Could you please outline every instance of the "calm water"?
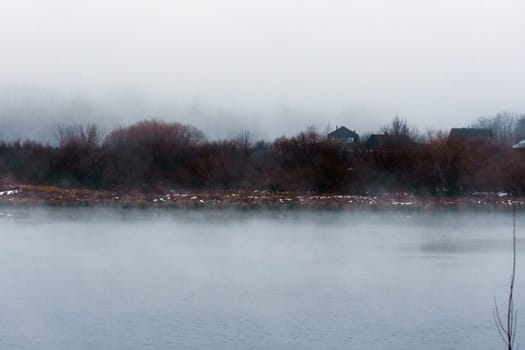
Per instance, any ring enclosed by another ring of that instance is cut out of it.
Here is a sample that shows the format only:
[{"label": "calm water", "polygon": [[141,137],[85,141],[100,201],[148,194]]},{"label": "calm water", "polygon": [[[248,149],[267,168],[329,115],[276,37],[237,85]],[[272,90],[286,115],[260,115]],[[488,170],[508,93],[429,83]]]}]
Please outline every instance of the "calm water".
[{"label": "calm water", "polygon": [[[502,349],[492,317],[494,297],[504,306],[511,266],[511,216],[498,214],[453,214],[434,216],[367,213],[342,213],[202,212],[67,210],[10,210],[0,209],[0,349],[389,349]],[[525,341],[525,292],[525,267],[522,263],[525,247],[520,240],[517,279],[518,340]],[[525,216],[523,212],[518,218],[518,223],[525,238]]]}]

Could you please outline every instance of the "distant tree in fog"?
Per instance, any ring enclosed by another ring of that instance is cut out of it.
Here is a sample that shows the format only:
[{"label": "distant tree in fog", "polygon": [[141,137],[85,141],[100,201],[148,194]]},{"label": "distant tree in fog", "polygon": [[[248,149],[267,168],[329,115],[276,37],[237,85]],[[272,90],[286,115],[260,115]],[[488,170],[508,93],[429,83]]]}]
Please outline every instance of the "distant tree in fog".
[{"label": "distant tree in fog", "polygon": [[402,136],[409,136],[409,130],[407,122],[407,121],[408,120],[400,118],[397,114],[391,122],[392,123],[386,125],[381,128],[382,133],[387,135]]},{"label": "distant tree in fog", "polygon": [[85,125],[75,124],[71,125],[57,124],[55,131],[55,137],[58,144],[58,148],[54,150],[54,155],[50,160],[50,177],[55,179],[55,181],[61,185],[69,186],[82,184],[92,187],[99,187],[102,183],[102,165],[101,161],[102,155],[101,148],[102,134],[98,127],[93,124]]},{"label": "distant tree in fog", "polygon": [[178,123],[169,123],[159,120],[153,119],[144,121],[138,122],[128,127],[116,127],[105,139],[105,144],[109,146],[114,146],[120,144],[147,146],[155,145],[162,146],[167,146],[197,144],[203,142],[205,139],[204,133],[195,127]]},{"label": "distant tree in fog", "polygon": [[82,145],[92,147],[100,146],[102,139],[102,133],[98,127],[94,124],[90,124],[86,125],[76,124],[68,125],[61,123],[56,125],[54,133],[54,138],[60,148],[68,144],[73,143],[81,144]]},{"label": "distant tree in fog", "polygon": [[104,175],[107,182],[116,184],[122,182],[149,185],[165,181],[180,182],[182,177],[186,177],[181,171],[182,165],[187,164],[195,155],[196,147],[205,141],[205,136],[200,130],[192,126],[178,123],[169,123],[153,119],[135,123],[127,127],[117,127],[104,139],[104,146],[111,166],[106,168]]},{"label": "distant tree in fog", "polygon": [[525,139],[525,114],[521,114],[518,119],[516,123],[514,132],[515,134],[515,141],[520,141]]},{"label": "distant tree in fog", "polygon": [[246,150],[251,146],[251,142],[252,142],[250,133],[248,130],[244,130],[240,132],[235,139],[242,148]]},{"label": "distant tree in fog", "polygon": [[397,114],[390,123],[380,128],[380,132],[385,135],[390,135],[398,137],[407,137],[413,141],[420,141],[421,138],[418,133],[416,129],[410,128],[406,119],[404,118],[400,118]]},{"label": "distant tree in fog", "polygon": [[494,137],[497,141],[508,144],[513,144],[525,138],[525,114],[512,113],[508,112],[500,112],[494,116],[486,117],[482,117],[472,124],[472,127],[483,128],[487,128],[491,129]]}]

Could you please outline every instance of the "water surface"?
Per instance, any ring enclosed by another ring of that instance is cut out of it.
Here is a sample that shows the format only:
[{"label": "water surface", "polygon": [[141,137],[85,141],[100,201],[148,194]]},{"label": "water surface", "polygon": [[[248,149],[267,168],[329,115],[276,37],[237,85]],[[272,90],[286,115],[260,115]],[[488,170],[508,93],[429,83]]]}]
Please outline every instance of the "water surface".
[{"label": "water surface", "polygon": [[[0,218],[0,349],[399,349],[502,349],[492,317],[494,297],[504,306],[511,267],[511,217],[507,214],[457,214],[435,215],[360,212],[356,213],[181,211],[111,211],[84,209],[3,209]],[[525,270],[521,264],[523,247],[520,240],[516,306],[519,313],[524,311]],[[524,322],[518,316],[518,339],[525,339]],[[518,224],[525,223],[519,215]]]}]

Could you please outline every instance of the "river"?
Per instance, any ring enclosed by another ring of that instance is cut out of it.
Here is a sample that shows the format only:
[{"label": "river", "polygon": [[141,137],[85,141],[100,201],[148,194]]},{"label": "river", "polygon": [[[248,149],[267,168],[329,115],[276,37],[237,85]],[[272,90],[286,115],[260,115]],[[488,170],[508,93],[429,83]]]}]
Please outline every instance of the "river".
[{"label": "river", "polygon": [[[512,217],[507,213],[451,213],[435,215],[408,212],[358,212],[159,210],[49,209],[40,208],[19,209],[0,208],[0,349],[11,349],[382,349],[503,349],[493,318],[495,297],[504,312],[511,269]],[[522,263],[525,243],[519,238],[516,290],[516,308],[518,312],[517,340],[525,339],[525,312],[525,270]],[[518,213],[518,236],[525,235],[525,213]]]}]

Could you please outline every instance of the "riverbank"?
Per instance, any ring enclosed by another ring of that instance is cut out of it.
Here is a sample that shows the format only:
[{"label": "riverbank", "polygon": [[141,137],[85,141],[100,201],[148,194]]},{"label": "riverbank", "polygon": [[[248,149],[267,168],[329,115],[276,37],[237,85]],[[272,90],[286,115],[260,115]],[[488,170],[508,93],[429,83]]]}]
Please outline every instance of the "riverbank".
[{"label": "riverbank", "polygon": [[240,191],[188,191],[170,190],[144,193],[137,191],[114,191],[62,188],[51,186],[19,185],[0,187],[0,206],[58,206],[70,207],[80,206],[103,207],[144,208],[200,208],[275,209],[284,208],[327,209],[392,209],[439,210],[451,208],[464,209],[505,209],[512,205],[525,208],[525,197],[512,197],[505,193],[474,193],[469,196],[447,197],[418,196],[408,193],[390,193],[378,195],[321,195],[309,193],[274,192],[262,190]]}]

